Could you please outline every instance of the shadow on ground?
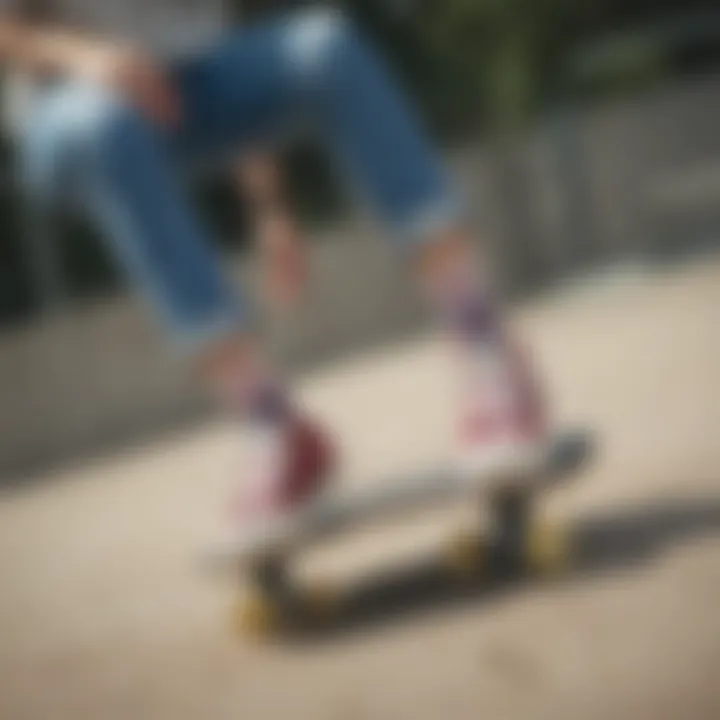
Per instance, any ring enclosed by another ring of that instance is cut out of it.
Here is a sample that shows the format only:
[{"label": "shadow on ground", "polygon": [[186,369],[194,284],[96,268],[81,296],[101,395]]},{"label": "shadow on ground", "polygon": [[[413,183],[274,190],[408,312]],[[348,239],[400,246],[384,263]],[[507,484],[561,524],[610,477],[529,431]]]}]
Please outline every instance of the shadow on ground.
[{"label": "shadow on ground", "polygon": [[332,622],[308,631],[295,633],[292,638],[294,642],[340,639],[360,630],[377,629],[387,625],[407,622],[414,617],[500,599],[503,594],[526,591],[551,582],[571,582],[604,572],[627,572],[656,560],[666,551],[681,544],[720,532],[720,498],[711,498],[651,504],[639,508],[615,510],[569,522],[572,559],[566,569],[551,578],[516,574],[478,573],[475,578],[462,580],[452,577],[439,557],[427,559],[410,567],[401,567],[366,580],[352,588],[347,589],[342,610]]}]

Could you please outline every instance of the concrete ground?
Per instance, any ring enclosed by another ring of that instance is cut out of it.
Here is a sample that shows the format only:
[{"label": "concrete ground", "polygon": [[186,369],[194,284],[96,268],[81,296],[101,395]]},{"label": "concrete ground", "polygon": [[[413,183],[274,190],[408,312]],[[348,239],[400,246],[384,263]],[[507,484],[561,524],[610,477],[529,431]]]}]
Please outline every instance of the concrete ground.
[{"label": "concrete ground", "polygon": [[[647,276],[627,274],[547,298],[518,313],[546,371],[560,420],[584,421],[597,429],[603,448],[597,462],[577,484],[549,499],[548,512],[572,522],[592,547],[585,568],[555,582],[532,581],[500,593],[425,594],[421,585],[356,625],[310,642],[260,646],[234,637],[227,629],[226,611],[233,589],[198,572],[195,556],[212,529],[239,441],[227,427],[206,426],[112,456],[62,469],[23,488],[0,495],[0,719],[5,720],[293,718],[313,720],[506,718],[704,720],[720,716],[720,261],[710,260]],[[450,406],[442,348],[432,340],[421,339],[360,357],[304,379],[303,395],[313,410],[334,424],[344,440],[349,483],[362,483],[433,464],[450,454]],[[407,568],[453,528],[454,511],[400,525],[372,529],[308,559],[306,572],[363,575],[371,566]]]}]

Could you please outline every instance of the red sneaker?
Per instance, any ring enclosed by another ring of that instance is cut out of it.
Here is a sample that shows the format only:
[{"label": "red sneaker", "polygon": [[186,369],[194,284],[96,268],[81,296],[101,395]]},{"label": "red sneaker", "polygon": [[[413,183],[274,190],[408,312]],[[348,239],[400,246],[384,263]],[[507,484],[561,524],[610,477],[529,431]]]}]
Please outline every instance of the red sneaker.
[{"label": "red sneaker", "polygon": [[462,363],[465,374],[461,395],[461,406],[459,430],[459,468],[463,476],[482,485],[524,482],[532,478],[533,472],[541,466],[547,437],[547,422],[545,408],[538,381],[531,368],[529,357],[511,340],[503,339],[464,346]]},{"label": "red sneaker", "polygon": [[231,524],[235,532],[245,533],[259,527],[269,530],[296,516],[301,510],[313,502],[327,488],[336,465],[336,453],[332,442],[322,430],[305,417],[297,416],[276,428],[258,428],[252,440],[251,454],[245,479],[231,503]]}]

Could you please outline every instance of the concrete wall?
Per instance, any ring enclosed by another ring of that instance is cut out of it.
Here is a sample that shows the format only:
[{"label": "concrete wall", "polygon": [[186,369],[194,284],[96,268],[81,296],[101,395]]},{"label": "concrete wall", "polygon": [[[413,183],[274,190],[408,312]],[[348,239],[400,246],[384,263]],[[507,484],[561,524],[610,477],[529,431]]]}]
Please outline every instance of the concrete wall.
[{"label": "concrete wall", "polygon": [[[0,335],[0,477],[86,451],[106,442],[125,441],[146,431],[203,411],[203,404],[190,377],[189,369],[172,355],[146,313],[137,303],[125,297],[86,306],[69,308],[26,327]],[[317,241],[312,252],[313,274],[317,279],[306,306],[286,318],[268,318],[271,340],[287,364],[297,366],[345,352],[359,344],[382,340],[417,325],[422,314],[418,299],[408,290],[408,279],[393,254],[377,240],[376,233],[360,233],[356,228],[352,234]],[[239,264],[238,275],[253,276],[249,260]]]}]

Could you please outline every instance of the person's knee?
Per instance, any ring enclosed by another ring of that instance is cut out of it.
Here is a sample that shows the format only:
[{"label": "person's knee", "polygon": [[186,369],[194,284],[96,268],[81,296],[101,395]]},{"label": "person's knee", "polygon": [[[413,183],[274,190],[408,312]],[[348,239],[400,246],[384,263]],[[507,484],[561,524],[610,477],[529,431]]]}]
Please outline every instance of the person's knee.
[{"label": "person's knee", "polygon": [[24,167],[26,183],[31,191],[46,196],[55,197],[69,190],[81,179],[92,182],[93,177],[112,170],[116,158],[122,151],[122,138],[132,131],[137,121],[136,114],[115,96],[99,89],[83,87],[69,87],[58,93],[41,107],[27,138]]},{"label": "person's knee", "polygon": [[344,53],[357,39],[357,33],[353,23],[343,12],[333,9],[312,9],[303,11],[290,18],[288,34],[288,50],[292,63],[298,71],[307,76],[316,76],[335,66]]}]

